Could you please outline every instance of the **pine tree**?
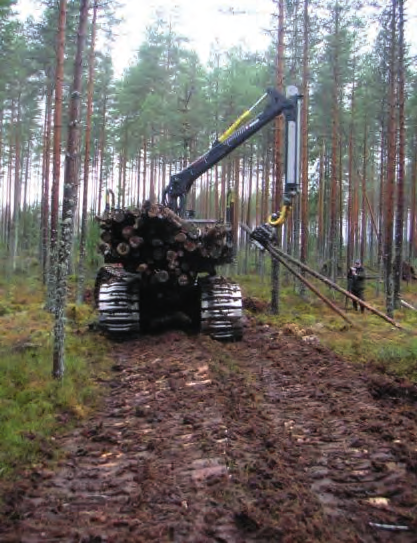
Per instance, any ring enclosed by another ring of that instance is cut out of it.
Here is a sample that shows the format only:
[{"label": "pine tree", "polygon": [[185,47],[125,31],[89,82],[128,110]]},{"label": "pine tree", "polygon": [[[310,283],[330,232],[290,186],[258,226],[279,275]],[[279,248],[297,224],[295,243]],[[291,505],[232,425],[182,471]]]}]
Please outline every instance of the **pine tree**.
[{"label": "pine tree", "polygon": [[[282,153],[283,145],[283,129],[284,125],[282,115],[275,120],[275,136],[274,149],[275,153],[274,162],[275,170],[274,205],[276,212],[280,208],[282,196],[283,162],[283,157]],[[279,0],[278,5],[278,44],[276,62],[277,69],[276,74],[276,82],[277,90],[282,93],[284,92],[284,33],[285,23],[284,0]],[[280,277],[280,263],[275,259],[272,264],[272,280],[271,303],[271,311],[274,315],[279,313]],[[281,232],[279,232],[277,242],[281,246]]]},{"label": "pine tree", "polygon": [[94,72],[95,45],[97,28],[96,28],[98,5],[97,0],[94,0],[91,37],[88,64],[87,104],[84,158],[83,177],[83,199],[81,223],[79,264],[78,273],[78,283],[77,302],[81,304],[84,296],[85,272],[86,245],[87,237],[88,199],[89,193],[90,158],[91,142],[91,132],[93,105]]},{"label": "pine tree", "polygon": [[389,87],[388,106],[389,110],[388,129],[387,173],[384,206],[385,215],[384,220],[385,225],[384,230],[384,258],[385,280],[386,310],[388,316],[392,318],[394,314],[393,285],[392,269],[393,251],[393,235],[394,193],[396,166],[397,162],[396,157],[396,58],[397,54],[396,47],[396,0],[392,0],[390,23],[390,46],[389,69]]},{"label": "pine tree", "polygon": [[397,70],[398,100],[397,98],[399,116],[398,121],[399,126],[398,157],[397,198],[395,221],[395,253],[393,275],[394,273],[394,305],[397,310],[401,305],[401,285],[402,275],[403,253],[404,219],[404,202],[405,180],[405,112],[405,54],[404,31],[404,0],[398,0],[398,65]]}]

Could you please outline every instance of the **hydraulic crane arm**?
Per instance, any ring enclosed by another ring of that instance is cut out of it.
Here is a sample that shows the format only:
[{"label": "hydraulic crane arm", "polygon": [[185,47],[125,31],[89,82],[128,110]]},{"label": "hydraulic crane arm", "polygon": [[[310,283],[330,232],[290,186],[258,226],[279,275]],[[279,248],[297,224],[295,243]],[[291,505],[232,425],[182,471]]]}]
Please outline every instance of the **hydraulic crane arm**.
[{"label": "hydraulic crane arm", "polygon": [[[294,87],[290,87],[289,97],[286,97],[275,89],[271,88],[248,110],[243,113],[216,141],[210,149],[180,172],[173,175],[163,193],[163,203],[183,217],[185,210],[185,199],[195,180],[242,144],[276,117],[281,114],[285,115],[287,128],[286,133],[287,163],[287,171],[285,192],[287,196],[297,192],[298,185],[296,169],[296,164],[299,153],[299,146],[297,142],[297,137],[299,114],[298,102],[300,98]],[[263,111],[247,122],[255,108],[266,99],[269,99]],[[288,167],[289,161],[293,161],[293,169],[294,175],[288,177]]]}]

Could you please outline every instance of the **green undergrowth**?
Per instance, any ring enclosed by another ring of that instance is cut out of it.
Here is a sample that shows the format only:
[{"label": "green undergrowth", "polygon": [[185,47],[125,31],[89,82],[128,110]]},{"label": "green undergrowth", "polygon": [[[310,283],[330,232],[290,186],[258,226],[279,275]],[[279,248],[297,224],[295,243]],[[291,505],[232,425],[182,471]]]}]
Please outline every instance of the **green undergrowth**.
[{"label": "green undergrowth", "polygon": [[69,304],[67,314],[65,373],[61,382],[52,379],[53,317],[43,308],[44,302],[43,286],[37,281],[22,281],[15,277],[8,285],[0,280],[0,295],[1,307],[7,308],[0,316],[0,325],[2,332],[0,343],[0,478],[12,476],[17,470],[31,466],[45,457],[53,458],[58,454],[54,442],[57,435],[87,415],[97,404],[100,398],[99,379],[105,376],[110,365],[109,350],[106,340],[89,331],[87,324],[92,318],[92,310],[89,306]]},{"label": "green undergrowth", "polygon": [[[345,306],[345,297],[341,294],[335,293],[321,283],[315,282],[315,286],[352,320],[355,326],[350,326],[309,290],[305,296],[298,295],[293,281],[282,287],[280,298],[278,315],[272,315],[269,309],[271,294],[270,282],[257,276],[240,276],[236,278],[242,288],[244,296],[262,301],[265,311],[255,314],[257,319],[261,322],[279,327],[292,325],[294,333],[302,336],[316,336],[322,345],[324,345],[351,362],[372,365],[380,371],[404,377],[417,383],[417,311],[402,308],[395,312],[395,320],[404,330],[399,329],[367,311],[363,314],[353,311],[351,301]],[[366,302],[385,314],[385,301],[381,292],[378,296],[375,283],[369,282],[366,291]],[[417,285],[404,285],[402,295],[406,301],[417,307]]]},{"label": "green undergrowth", "polygon": [[[66,372],[62,381],[58,382],[51,377],[52,365],[53,318],[44,308],[45,293],[40,281],[17,274],[8,278],[0,277],[0,324],[1,328],[0,349],[0,477],[10,478],[14,473],[38,463],[45,457],[54,458],[59,454],[55,445],[56,437],[92,411],[99,404],[101,391],[100,380],[108,375],[111,347],[106,339],[89,330],[87,325],[93,318],[93,309],[87,305],[76,306],[71,295],[67,310]],[[400,331],[373,315],[354,313],[351,309],[346,313],[357,324],[355,328],[350,327],[310,292],[304,298],[296,293],[293,281],[282,289],[279,315],[272,315],[268,309],[271,288],[269,282],[257,276],[237,277],[245,296],[261,301],[255,316],[261,322],[278,327],[291,326],[293,331],[301,336],[317,336],[320,342],[348,360],[361,364],[372,363],[383,371],[395,373],[417,381],[417,312],[402,310],[396,313],[396,320],[408,330]],[[375,285],[368,284],[367,299],[370,304],[384,310],[384,299],[375,295]],[[404,299],[417,307],[417,285],[404,287]],[[343,310],[345,298],[338,294],[333,296],[328,287],[319,289]],[[226,374],[235,370],[232,358],[222,371]],[[222,361],[224,353],[219,351]]]}]

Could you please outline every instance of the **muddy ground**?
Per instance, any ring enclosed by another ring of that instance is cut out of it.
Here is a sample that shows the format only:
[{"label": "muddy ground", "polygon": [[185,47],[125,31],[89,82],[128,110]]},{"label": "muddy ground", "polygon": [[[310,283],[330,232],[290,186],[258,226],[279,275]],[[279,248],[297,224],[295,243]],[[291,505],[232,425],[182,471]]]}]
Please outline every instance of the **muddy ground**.
[{"label": "muddy ground", "polygon": [[417,389],[362,367],[352,366],[319,345],[311,344],[287,331],[258,324],[253,317],[248,317],[243,342],[225,345],[202,336],[189,336],[178,330],[114,345],[113,375],[104,385],[108,391],[101,409],[81,427],[59,439],[67,454],[54,471],[49,467],[31,473],[8,493],[0,535],[0,542],[191,542],[195,543],[282,542],[417,542]]}]

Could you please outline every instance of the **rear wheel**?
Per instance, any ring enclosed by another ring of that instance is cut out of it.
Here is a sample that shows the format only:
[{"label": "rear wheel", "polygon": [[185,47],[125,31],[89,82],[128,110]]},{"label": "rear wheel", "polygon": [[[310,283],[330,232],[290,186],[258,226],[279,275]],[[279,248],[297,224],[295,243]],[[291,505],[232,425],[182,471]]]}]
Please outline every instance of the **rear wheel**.
[{"label": "rear wheel", "polygon": [[243,335],[243,316],[242,297],[241,290],[238,284],[229,281],[222,277],[215,277],[203,278],[199,282],[201,290],[201,331],[214,339],[221,340],[241,340]]},{"label": "rear wheel", "polygon": [[99,314],[99,326],[103,331],[112,335],[124,335],[128,333],[136,333],[140,331],[139,290],[139,280],[132,274],[130,274],[119,268],[109,266],[105,266],[99,271],[96,281],[95,293],[96,303]]}]

